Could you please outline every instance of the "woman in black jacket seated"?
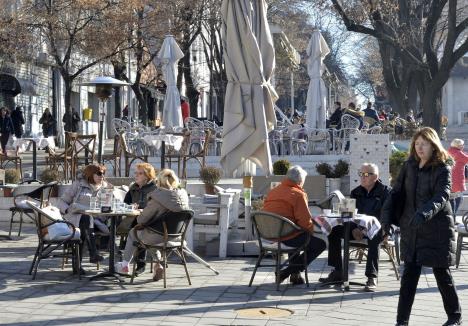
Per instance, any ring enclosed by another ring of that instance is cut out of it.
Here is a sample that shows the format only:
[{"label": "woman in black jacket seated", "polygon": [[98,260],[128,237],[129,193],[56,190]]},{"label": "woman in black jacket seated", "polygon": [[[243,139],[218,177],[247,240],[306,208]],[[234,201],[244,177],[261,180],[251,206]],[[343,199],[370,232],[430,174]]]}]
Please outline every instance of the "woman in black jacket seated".
[{"label": "woman in black jacket seated", "polygon": [[[148,163],[137,163],[135,170],[135,182],[131,185],[124,199],[125,204],[132,204],[136,205],[138,209],[143,209],[146,207],[148,200],[148,195],[157,188],[155,182],[156,176],[156,172],[153,166]],[[130,217],[126,217],[119,226],[118,231],[122,233],[127,232],[137,224],[136,218]],[[136,274],[141,274],[145,269],[145,252],[142,250],[138,258]],[[120,248],[125,248],[125,241],[121,241]]]},{"label": "woman in black jacket seated", "polygon": [[[383,208],[382,225],[387,234],[391,223],[400,225],[401,233],[401,256],[405,263],[401,283],[397,317],[397,325],[407,325],[408,323],[422,267],[432,267],[448,318],[444,325],[460,325],[462,320],[461,313],[461,307],[454,282],[449,267],[455,263],[455,239],[454,222],[449,197],[451,186],[450,169],[447,164],[448,154],[444,149],[436,132],[432,128],[426,127],[419,130],[412,138],[409,158],[403,167],[393,188],[393,193],[385,203]],[[401,204],[401,213],[397,208]]]}]

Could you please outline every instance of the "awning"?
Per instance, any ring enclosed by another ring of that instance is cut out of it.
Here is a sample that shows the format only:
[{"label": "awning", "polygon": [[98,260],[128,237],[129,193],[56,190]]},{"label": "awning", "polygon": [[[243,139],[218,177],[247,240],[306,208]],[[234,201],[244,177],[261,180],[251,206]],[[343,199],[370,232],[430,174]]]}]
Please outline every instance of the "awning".
[{"label": "awning", "polygon": [[6,93],[10,93],[14,97],[21,93],[22,95],[35,96],[37,95],[34,84],[29,80],[24,79],[20,78],[15,78],[17,77],[7,74],[0,74],[0,92]]}]

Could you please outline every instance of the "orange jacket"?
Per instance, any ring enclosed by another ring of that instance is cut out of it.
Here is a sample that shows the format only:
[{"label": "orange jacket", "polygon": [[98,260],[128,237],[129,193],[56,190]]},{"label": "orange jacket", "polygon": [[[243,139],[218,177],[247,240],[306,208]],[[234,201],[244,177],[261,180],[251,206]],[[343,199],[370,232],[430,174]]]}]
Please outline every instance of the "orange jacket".
[{"label": "orange jacket", "polygon": [[[312,234],[313,230],[313,224],[311,215],[308,208],[308,199],[307,195],[301,186],[298,185],[288,179],[284,179],[279,186],[276,187],[269,192],[264,201],[263,211],[271,212],[283,216],[287,218],[304,229],[309,230]],[[279,239],[282,241],[288,240],[295,237],[302,232],[298,231],[298,232],[290,236]]]}]

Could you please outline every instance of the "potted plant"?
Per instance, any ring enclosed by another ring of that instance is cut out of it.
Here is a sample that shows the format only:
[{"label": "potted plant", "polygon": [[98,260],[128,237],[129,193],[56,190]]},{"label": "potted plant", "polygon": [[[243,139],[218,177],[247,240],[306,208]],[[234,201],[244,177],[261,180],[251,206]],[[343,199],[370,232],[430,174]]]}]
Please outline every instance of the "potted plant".
[{"label": "potted plant", "polygon": [[273,174],[276,175],[286,175],[286,174],[289,169],[291,165],[291,164],[288,160],[284,159],[274,162],[273,167]]},{"label": "potted plant", "polygon": [[208,194],[215,194],[215,191],[214,186],[218,183],[221,178],[222,174],[222,170],[218,168],[209,166],[200,169],[199,174],[200,178],[203,182],[205,185],[205,192]]},{"label": "potted plant", "polygon": [[340,179],[340,188],[338,188],[343,194],[348,195],[349,193],[350,187],[349,172],[349,164],[348,162],[340,159],[334,167],[334,177]]},{"label": "potted plant", "polygon": [[319,174],[323,175],[327,178],[326,181],[327,193],[337,190],[341,190],[341,178],[349,173],[349,164],[343,160],[339,160],[337,164],[333,167],[327,163],[320,163],[316,165],[316,170]]},{"label": "potted plant", "polygon": [[[19,170],[15,169],[6,169],[5,172],[5,183],[8,184],[18,184],[20,180],[21,176]],[[4,197],[11,197],[12,195],[13,189],[5,186],[4,191]]]},{"label": "potted plant", "polygon": [[[63,181],[64,177],[63,173],[58,171],[58,169],[50,168],[46,168],[48,169],[43,170],[40,176],[40,181],[41,181],[45,184],[55,181],[59,182],[59,183]],[[51,197],[57,197],[58,191],[58,189],[56,185],[52,190]]]},{"label": "potted plant", "polygon": [[407,159],[408,158],[408,154],[407,152],[395,150],[390,156],[389,161],[389,166],[391,178],[391,185],[393,186],[397,178],[404,163]]}]

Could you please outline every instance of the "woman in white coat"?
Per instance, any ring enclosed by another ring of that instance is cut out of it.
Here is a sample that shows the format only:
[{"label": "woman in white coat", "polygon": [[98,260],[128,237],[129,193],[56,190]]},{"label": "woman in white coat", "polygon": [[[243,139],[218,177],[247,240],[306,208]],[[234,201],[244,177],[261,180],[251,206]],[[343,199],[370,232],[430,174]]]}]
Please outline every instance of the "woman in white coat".
[{"label": "woman in white coat", "polygon": [[[94,221],[93,217],[80,213],[90,207],[90,199],[97,196],[99,191],[110,186],[104,179],[106,167],[92,164],[85,167],[81,176],[73,182],[72,186],[59,198],[58,206],[65,219],[80,228],[82,244],[80,246],[80,260],[83,256],[83,244],[86,243],[89,251],[90,262],[95,263],[104,259],[97,251],[94,229]],[[82,269],[81,273],[85,273]]]}]

